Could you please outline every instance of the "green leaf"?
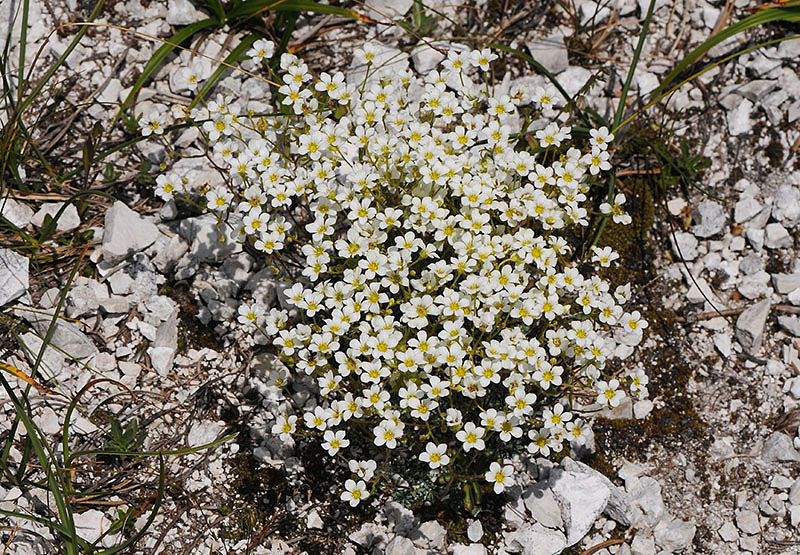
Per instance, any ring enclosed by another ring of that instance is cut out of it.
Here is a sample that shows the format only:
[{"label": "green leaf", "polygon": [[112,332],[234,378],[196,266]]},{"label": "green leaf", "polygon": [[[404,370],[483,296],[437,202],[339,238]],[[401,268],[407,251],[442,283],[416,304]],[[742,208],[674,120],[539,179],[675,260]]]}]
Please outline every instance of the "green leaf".
[{"label": "green leaf", "polygon": [[306,11],[323,14],[331,14],[353,19],[369,21],[370,20],[356,11],[336,6],[332,6],[308,0],[247,0],[232,9],[228,14],[228,20],[241,19],[246,19],[266,11],[285,11],[302,12]]},{"label": "green leaf", "polygon": [[672,81],[713,47],[727,39],[756,26],[776,21],[800,22],[800,0],[793,0],[786,3],[784,7],[769,8],[758,12],[728,27],[717,34],[709,38],[685,57],[663,80],[658,87],[651,93],[651,97],[658,97]]},{"label": "green leaf", "polygon": [[123,113],[131,104],[138,93],[147,81],[154,73],[171,52],[179,45],[204,29],[219,25],[215,18],[208,18],[192,24],[191,24],[177,32],[172,37],[158,48],[144,68],[142,73],[134,84],[125,100],[122,104],[111,126],[114,127],[121,117]]},{"label": "green leaf", "polygon": [[219,25],[225,25],[227,18],[225,12],[220,0],[205,0],[205,4],[208,8],[214,15],[218,21]]}]

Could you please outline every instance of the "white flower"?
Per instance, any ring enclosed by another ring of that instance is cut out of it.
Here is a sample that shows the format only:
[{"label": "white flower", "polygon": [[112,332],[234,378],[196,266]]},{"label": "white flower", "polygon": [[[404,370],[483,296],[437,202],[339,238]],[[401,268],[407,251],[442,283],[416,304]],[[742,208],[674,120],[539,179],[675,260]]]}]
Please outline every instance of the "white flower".
[{"label": "white flower", "polygon": [[346,437],[345,431],[341,430],[334,431],[328,430],[324,432],[322,447],[327,451],[330,456],[334,456],[338,453],[340,449],[347,447],[351,442]]},{"label": "white flower", "polygon": [[462,446],[465,452],[469,452],[472,448],[481,451],[486,447],[483,439],[485,432],[484,428],[476,426],[473,422],[467,422],[462,430],[456,433],[456,437],[462,444]]},{"label": "white flower", "polygon": [[427,462],[432,470],[446,465],[450,463],[450,457],[446,454],[447,450],[447,444],[436,444],[432,442],[428,442],[425,451],[419,455],[419,459],[423,462]]},{"label": "white flower", "polygon": [[496,494],[502,493],[505,489],[511,485],[511,481],[513,474],[513,467],[510,465],[502,465],[497,462],[492,462],[488,471],[485,475],[487,482],[494,485],[493,489]]},{"label": "white flower", "polygon": [[259,62],[263,62],[269,59],[274,55],[275,49],[275,45],[273,42],[266,39],[259,39],[254,42],[252,47],[248,50],[247,54],[252,59]]},{"label": "white flower", "polygon": [[344,501],[348,501],[351,507],[355,507],[364,499],[369,498],[369,492],[366,487],[366,484],[362,479],[357,482],[349,478],[345,483],[345,490],[341,495],[341,499]]},{"label": "white flower", "polygon": [[152,134],[161,135],[164,133],[165,123],[165,117],[159,112],[153,111],[149,113],[142,115],[138,122],[142,135],[146,137]]}]

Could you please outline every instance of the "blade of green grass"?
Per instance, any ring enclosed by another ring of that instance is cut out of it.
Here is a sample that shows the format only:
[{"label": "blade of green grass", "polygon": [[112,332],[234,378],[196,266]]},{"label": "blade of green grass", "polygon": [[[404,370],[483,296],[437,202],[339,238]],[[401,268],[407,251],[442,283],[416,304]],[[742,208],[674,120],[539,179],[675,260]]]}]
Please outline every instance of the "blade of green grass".
[{"label": "blade of green grass", "polygon": [[783,7],[777,7],[765,9],[747,17],[723,30],[710,38],[693,50],[669,73],[652,93],[653,96],[657,96],[685,70],[713,47],[727,39],[756,26],[776,21],[800,22],[800,0],[791,0]]},{"label": "blade of green grass", "polygon": [[246,0],[235,7],[229,12],[227,16],[229,20],[246,18],[245,19],[266,11],[284,11],[301,12],[305,11],[323,14],[330,14],[358,20],[369,20],[354,10],[323,4],[309,0]]}]

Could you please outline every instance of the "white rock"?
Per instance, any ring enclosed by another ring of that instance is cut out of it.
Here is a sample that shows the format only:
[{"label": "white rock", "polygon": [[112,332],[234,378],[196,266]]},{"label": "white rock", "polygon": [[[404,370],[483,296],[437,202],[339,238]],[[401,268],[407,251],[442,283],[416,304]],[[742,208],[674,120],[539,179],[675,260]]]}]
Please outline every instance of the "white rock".
[{"label": "white rock", "polygon": [[25,295],[29,286],[29,262],[28,258],[8,249],[0,249],[0,306],[5,305]]},{"label": "white rock", "polygon": [[449,553],[452,555],[487,555],[486,549],[483,545],[475,543],[469,545],[459,544],[451,544]]},{"label": "white rock", "polygon": [[800,189],[791,185],[786,184],[780,186],[777,190],[773,199],[772,212],[773,218],[787,227],[793,227],[800,224]]},{"label": "white rock", "polygon": [[148,356],[150,357],[152,366],[161,377],[166,376],[173,367],[175,354],[175,350],[167,347],[149,347],[147,350]]},{"label": "white rock", "polygon": [[787,386],[785,386],[784,391],[788,390],[793,399],[800,400],[800,377],[794,377],[787,381]]},{"label": "white rock", "polygon": [[720,536],[724,541],[729,542],[738,542],[739,538],[738,530],[732,521],[727,521],[719,528],[718,532]]},{"label": "white rock", "polygon": [[747,534],[760,534],[761,529],[757,513],[750,510],[741,510],[735,514],[735,519],[738,529]]},{"label": "white rock", "polygon": [[383,555],[415,555],[416,549],[413,543],[409,538],[397,535],[387,545]]},{"label": "white rock", "polygon": [[548,481],[541,481],[524,489],[522,493],[522,499],[527,509],[530,513],[534,520],[548,528],[563,528],[563,523],[561,515],[561,509],[552,491],[548,486]]},{"label": "white rock", "polygon": [[787,229],[779,223],[769,223],[765,229],[765,239],[764,243],[767,248],[773,249],[790,248],[793,244],[793,240]]},{"label": "white rock", "polygon": [[772,275],[772,282],[776,292],[782,295],[787,294],[799,288],[800,288],[800,273],[787,274],[779,273]]},{"label": "white rock", "polygon": [[532,57],[554,75],[565,71],[569,66],[568,53],[564,41],[564,36],[560,33],[554,33],[548,37],[540,40],[535,40],[528,43],[528,49]]},{"label": "white rock", "polygon": [[645,419],[651,412],[654,407],[653,401],[649,399],[643,399],[636,402],[633,406],[633,410],[634,418],[639,419]]},{"label": "white rock", "polygon": [[211,443],[217,440],[225,426],[223,422],[207,421],[195,423],[191,428],[187,437],[187,443],[189,447],[194,447]]},{"label": "white rock", "polygon": [[112,522],[104,513],[98,510],[93,509],[82,513],[73,515],[75,530],[79,536],[90,543],[95,541],[108,530]]},{"label": "white rock", "polygon": [[780,315],[778,318],[778,322],[781,327],[786,331],[792,335],[796,337],[800,337],[800,318],[796,316],[791,316]]},{"label": "white rock", "polygon": [[655,540],[653,536],[648,534],[637,534],[631,543],[631,551],[632,555],[656,555]]},{"label": "white rock", "polygon": [[306,520],[306,526],[310,529],[322,529],[324,525],[318,511],[315,509],[308,513]]},{"label": "white rock", "polygon": [[670,238],[672,249],[678,260],[682,259],[688,261],[692,261],[696,259],[698,254],[697,252],[698,240],[692,233],[682,232],[675,232]]},{"label": "white rock", "polygon": [[696,237],[707,238],[723,231],[726,224],[726,215],[722,206],[716,202],[711,200],[705,200],[696,207],[693,213],[693,217],[696,224],[692,228],[692,232]]},{"label": "white rock", "polygon": [[799,288],[792,291],[787,295],[787,299],[791,304],[796,306],[800,306],[800,288]]},{"label": "white rock", "polygon": [[110,264],[114,264],[134,253],[143,250],[156,241],[159,235],[157,227],[151,222],[143,218],[120,201],[116,201],[106,213],[105,218],[105,229],[102,247],[103,259]]},{"label": "white rock", "polygon": [[484,534],[482,524],[480,520],[477,519],[470,523],[467,529],[467,536],[470,541],[475,542],[479,542]]},{"label": "white rock", "polygon": [[189,0],[168,0],[168,9],[166,19],[167,23],[171,25],[189,25],[205,18],[204,14],[196,9]]},{"label": "white rock", "polygon": [[779,432],[774,432],[765,440],[761,452],[760,457],[763,461],[768,463],[781,462],[789,462],[800,461],[800,454],[794,447],[791,439],[786,434]]},{"label": "white rock", "polygon": [[753,123],[750,117],[750,114],[753,108],[753,103],[747,99],[743,99],[733,110],[729,111],[727,115],[728,121],[728,128],[730,136],[738,136],[747,133],[752,129]]},{"label": "white rock", "polygon": [[597,518],[606,508],[611,493],[609,489],[601,479],[595,476],[555,468],[550,472],[549,485],[561,509],[561,513],[567,534],[567,546],[572,546],[579,542],[591,528]]},{"label": "white rock", "polygon": [[637,518],[632,525],[638,529],[652,529],[667,513],[661,494],[661,488],[659,483],[655,479],[646,476],[639,478],[626,479],[626,488],[628,496],[632,503],[639,511]]},{"label": "white rock", "polygon": [[726,333],[716,333],[713,337],[713,342],[715,347],[725,358],[729,358],[732,352],[732,345],[730,333]]},{"label": "white rock", "polygon": [[753,227],[750,227],[745,230],[745,234],[748,241],[754,250],[758,252],[761,251],[764,245],[765,232],[764,229],[757,228]]},{"label": "white rock", "polygon": [[[191,258],[197,262],[208,261],[222,261],[232,255],[242,251],[242,247],[236,240],[235,232],[226,226],[218,228],[216,216],[212,214],[205,214],[198,217],[182,220],[179,227],[179,233],[185,240],[191,244],[190,250]],[[221,230],[223,234],[219,235]],[[234,225],[234,229],[238,226]]]},{"label": "white rock", "polygon": [[414,69],[421,75],[426,75],[436,68],[446,57],[444,53],[436,49],[431,47],[431,45],[435,46],[443,50],[447,50],[451,46],[446,43],[440,42],[435,42],[428,44],[422,43],[413,50],[411,57],[414,65]]},{"label": "white rock", "polygon": [[757,200],[750,196],[743,196],[736,204],[734,210],[734,221],[737,223],[743,223],[751,219],[761,212],[763,207]]},{"label": "white rock", "polygon": [[591,0],[581,0],[578,5],[578,7],[581,17],[581,25],[585,25],[590,23],[596,25],[608,18],[611,12],[608,6],[603,2],[598,2]]},{"label": "white rock", "polygon": [[562,532],[545,527],[538,523],[531,524],[526,522],[515,531],[506,535],[506,542],[508,546],[525,555],[560,555],[568,545],[566,538]]},{"label": "white rock", "polygon": [[413,0],[365,0],[363,7],[366,15],[380,21],[387,20],[394,20],[395,18],[404,16],[410,9],[413,5]]},{"label": "white rock", "polygon": [[592,74],[589,70],[578,66],[569,66],[562,74],[559,80],[566,91],[571,97],[576,95],[580,89],[584,86]]},{"label": "white rock", "polygon": [[740,314],[736,322],[736,338],[745,350],[751,353],[757,352],[760,348],[763,336],[763,332],[768,314],[770,310],[770,302],[768,299],[759,302],[751,306]]},{"label": "white rock", "polygon": [[739,263],[739,269],[743,275],[750,275],[762,271],[764,266],[762,258],[757,253],[752,253],[741,259]]},{"label": "white rock", "polygon": [[0,198],[0,216],[4,217],[15,226],[19,228],[24,228],[30,223],[34,213],[33,210],[23,203],[10,198]]},{"label": "white rock", "polygon": [[696,531],[696,527],[694,522],[677,519],[671,520],[661,520],[654,530],[656,544],[666,553],[680,552],[690,546]]},{"label": "white rock", "polygon": [[39,228],[44,226],[46,215],[55,219],[59,211],[64,208],[56,223],[56,232],[67,231],[78,228],[81,222],[76,208],[73,204],[57,203],[46,203],[35,213],[31,219],[31,223]]},{"label": "white rock", "polygon": [[[61,372],[65,359],[64,355],[53,347],[49,345],[45,350],[41,362],[41,369],[48,375],[56,375]],[[42,339],[35,334],[30,332],[20,336],[19,341],[26,358],[31,365],[35,363],[43,343]]]},{"label": "white rock", "polygon": [[58,414],[50,407],[44,407],[41,411],[36,420],[38,425],[45,434],[55,434],[61,431]]},{"label": "white rock", "polygon": [[800,505],[793,505],[789,507],[791,525],[796,528],[800,525]]},{"label": "white rock", "polygon": [[436,521],[433,520],[422,523],[412,536],[415,545],[422,548],[432,548],[440,551],[444,545],[446,537],[446,531],[444,527]]},{"label": "white rock", "polygon": [[667,204],[668,211],[673,215],[676,216],[680,215],[683,210],[687,205],[686,201],[682,197],[677,197],[668,201]]}]

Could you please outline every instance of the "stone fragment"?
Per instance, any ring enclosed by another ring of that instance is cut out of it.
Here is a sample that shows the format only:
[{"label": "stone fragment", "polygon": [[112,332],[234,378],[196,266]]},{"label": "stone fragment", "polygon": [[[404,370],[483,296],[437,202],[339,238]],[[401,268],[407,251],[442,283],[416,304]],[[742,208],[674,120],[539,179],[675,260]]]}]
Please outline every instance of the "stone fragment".
[{"label": "stone fragment", "polygon": [[156,241],[159,235],[157,227],[151,222],[143,218],[120,201],[116,201],[106,213],[105,218],[105,229],[103,237],[102,249],[103,259],[110,264],[114,264],[139,251],[143,250]]},{"label": "stone fragment", "polygon": [[736,204],[734,210],[734,219],[735,223],[743,223],[751,219],[760,213],[763,207],[756,199],[750,196],[743,196]]},{"label": "stone fragment", "polygon": [[719,534],[722,539],[727,542],[737,542],[739,539],[739,535],[738,530],[734,524],[730,521],[726,521],[720,528],[718,531]]},{"label": "stone fragment", "polygon": [[797,288],[789,293],[787,296],[787,299],[791,304],[796,306],[800,306],[800,288]]},{"label": "stone fragment", "polygon": [[552,491],[548,486],[548,481],[541,481],[524,489],[522,493],[522,498],[526,508],[530,513],[534,520],[548,528],[563,528],[563,523],[561,515],[561,509]]},{"label": "stone fragment", "polygon": [[637,534],[631,543],[631,551],[632,555],[656,555],[655,540],[653,536],[649,534],[646,535],[642,534]]},{"label": "stone fragment", "polygon": [[486,549],[483,545],[475,543],[468,545],[458,543],[450,546],[450,555],[487,555]]},{"label": "stone fragment", "polygon": [[[436,68],[447,57],[444,53],[439,51],[424,43],[420,43],[417,47],[412,50],[411,57],[416,72],[421,75],[426,75]],[[451,46],[447,43],[439,42],[434,42],[430,44],[445,51]]]},{"label": "stone fragment", "polygon": [[715,347],[720,353],[720,354],[726,358],[729,358],[732,352],[731,337],[729,333],[722,332],[724,333],[716,333],[713,337],[713,342]]},{"label": "stone fragment", "polygon": [[[45,350],[41,362],[41,368],[47,375],[57,375],[61,370],[65,361],[65,356],[51,345],[48,345]],[[20,336],[19,342],[27,360],[32,365],[34,364],[42,347],[43,342],[41,338],[34,333],[29,332]]]},{"label": "stone fragment", "polygon": [[402,17],[409,11],[413,4],[413,0],[365,0],[363,6],[368,16],[381,21],[386,20],[393,20],[398,17]]},{"label": "stone fragment", "polygon": [[416,549],[413,542],[409,538],[397,535],[388,543],[384,552],[387,555],[415,555]]},{"label": "stone fragment", "polygon": [[6,219],[18,228],[25,228],[30,222],[35,212],[25,204],[16,200],[9,198],[0,198],[0,216]]},{"label": "stone fragment", "polygon": [[729,111],[727,115],[729,135],[734,136],[738,136],[747,133],[752,129],[753,123],[750,117],[751,112],[754,106],[750,100],[744,99],[733,109]]},{"label": "stone fragment", "polygon": [[306,526],[310,529],[323,529],[324,524],[320,516],[318,511],[315,509],[308,513],[306,520]]},{"label": "stone fragment", "polygon": [[[99,539],[110,528],[112,521],[101,511],[94,509],[78,514],[73,514],[73,518],[75,529],[78,535],[86,541],[91,543]],[[106,538],[111,538],[106,534]]]},{"label": "stone fragment", "polygon": [[394,529],[395,533],[407,536],[415,527],[415,520],[413,512],[396,502],[389,499],[383,506],[383,512],[387,521]]},{"label": "stone fragment", "polygon": [[370,547],[381,548],[386,546],[388,539],[385,528],[373,523],[368,522],[363,524],[360,528],[349,536],[350,540],[363,547]]},{"label": "stone fragment", "polygon": [[[645,419],[652,411],[654,404],[652,400],[648,399],[642,399],[633,404],[633,410],[634,418],[638,420]],[[605,511],[608,512],[608,509]]]},{"label": "stone fragment", "polygon": [[532,57],[549,71],[553,74],[558,74],[566,70],[569,66],[569,61],[567,49],[564,42],[564,36],[560,33],[555,33],[546,38],[539,40],[535,40],[528,43],[528,49]]},{"label": "stone fragment", "polygon": [[800,189],[788,184],[779,186],[773,198],[772,213],[773,218],[787,227],[793,227],[800,224]]},{"label": "stone fragment", "polygon": [[677,519],[669,520],[665,519],[658,523],[654,530],[655,543],[666,553],[680,552],[690,546],[694,537],[696,530],[694,522]]},{"label": "stone fragment", "polygon": [[772,274],[772,282],[776,292],[782,295],[787,294],[796,289],[800,288],[800,273],[786,274],[782,273]]},{"label": "stone fragment", "polygon": [[761,460],[768,463],[779,462],[787,462],[800,461],[800,453],[795,449],[791,438],[782,432],[773,432],[764,442],[760,456]]},{"label": "stone fragment", "polygon": [[523,555],[559,555],[568,546],[566,536],[560,531],[547,528],[538,523],[530,523],[526,522],[515,531],[506,535],[506,544],[511,548]]},{"label": "stone fragment", "polygon": [[793,243],[792,237],[784,226],[778,223],[769,223],[765,229],[765,236],[764,245],[770,249],[779,249],[792,247]]},{"label": "stone fragment", "polygon": [[737,339],[744,349],[752,354],[758,351],[761,346],[765,324],[770,310],[770,301],[767,299],[754,304],[741,313],[737,319],[735,334]]},{"label": "stone fragment", "polygon": [[735,515],[736,524],[739,530],[747,534],[759,534],[761,530],[757,513],[750,510],[740,510]]},{"label": "stone fragment", "polygon": [[423,522],[412,536],[415,545],[422,548],[431,548],[437,550],[441,550],[444,545],[446,537],[446,531],[444,527],[435,520]]},{"label": "stone fragment", "polygon": [[759,228],[755,227],[748,227],[745,231],[745,235],[747,240],[755,251],[760,252],[764,245],[765,233],[764,229]]},{"label": "stone fragment", "polygon": [[189,0],[168,0],[167,4],[167,8],[166,22],[171,25],[188,25],[199,21],[205,17],[204,15],[195,8]]},{"label": "stone fragment", "polygon": [[746,276],[762,271],[764,266],[762,258],[757,253],[751,253],[739,261],[739,271]]},{"label": "stone fragment", "polygon": [[704,200],[694,209],[693,218],[696,223],[692,228],[692,232],[696,237],[706,238],[710,237],[720,232],[725,228],[726,222],[726,215],[722,206],[716,202],[711,200]]},{"label": "stone fragment", "polygon": [[745,551],[750,553],[757,554],[761,552],[761,541],[760,536],[756,535],[744,535],[740,537],[739,544],[740,548]]},{"label": "stone fragment", "polygon": [[791,505],[789,508],[791,525],[796,529],[800,524],[800,506],[796,505]]},{"label": "stone fragment", "polygon": [[792,335],[796,337],[800,337],[800,317],[794,316],[779,315],[778,318],[778,322],[781,327],[786,331]]},{"label": "stone fragment", "polygon": [[554,468],[551,473],[548,484],[561,508],[561,514],[567,534],[567,546],[576,545],[591,528],[596,519],[605,509],[611,494],[610,490],[601,479],[596,476]]},{"label": "stone fragment", "polygon": [[56,222],[56,231],[59,232],[72,230],[80,226],[81,221],[76,208],[73,204],[67,204],[59,216],[58,213],[64,205],[64,203],[44,203],[31,219],[31,222],[37,227],[43,227],[47,216],[54,219],[58,215],[58,219]]},{"label": "stone fragment", "polygon": [[794,400],[800,400],[800,377],[796,377],[788,380],[788,387],[790,394]]},{"label": "stone fragment", "polygon": [[29,262],[28,258],[8,249],[0,249],[0,306],[5,305],[25,295],[29,286]]},{"label": "stone fragment", "polygon": [[776,474],[770,482],[770,487],[774,489],[789,489],[795,481],[785,476],[780,474]]},{"label": "stone fragment", "polygon": [[794,482],[790,488],[788,498],[788,502],[794,505],[800,505],[800,478]]},{"label": "stone fragment", "polygon": [[566,457],[562,460],[561,464],[564,469],[572,472],[581,473],[595,477],[602,481],[609,490],[610,494],[608,502],[604,511],[604,514],[613,520],[624,526],[631,526],[634,518],[634,509],[632,504],[624,490],[616,485],[607,477],[596,470],[581,462],[576,461],[569,457]]},{"label": "stone fragment", "polygon": [[235,230],[238,226],[233,224],[233,230],[226,225],[219,225],[216,216],[212,214],[206,214],[196,217],[180,221],[179,234],[191,245],[190,250],[191,258],[199,262],[208,261],[219,262],[234,254],[241,252],[243,247],[236,241]]},{"label": "stone fragment", "polygon": [[626,488],[628,496],[633,506],[639,509],[640,513],[637,519],[631,525],[641,529],[651,529],[666,515],[667,511],[662,498],[660,485],[657,480],[647,476],[636,479],[632,479],[629,484],[626,478]]},{"label": "stone fragment", "polygon": [[670,238],[672,249],[675,255],[680,259],[688,261],[696,260],[697,254],[698,239],[692,233],[684,232],[676,232]]},{"label": "stone fragment", "polygon": [[484,534],[482,524],[480,520],[477,519],[470,523],[467,529],[467,536],[470,541],[475,542],[479,542]]},{"label": "stone fragment", "polygon": [[762,270],[743,277],[737,285],[737,289],[743,296],[749,300],[768,297],[771,291],[769,285],[769,281],[770,277],[768,273]]}]

